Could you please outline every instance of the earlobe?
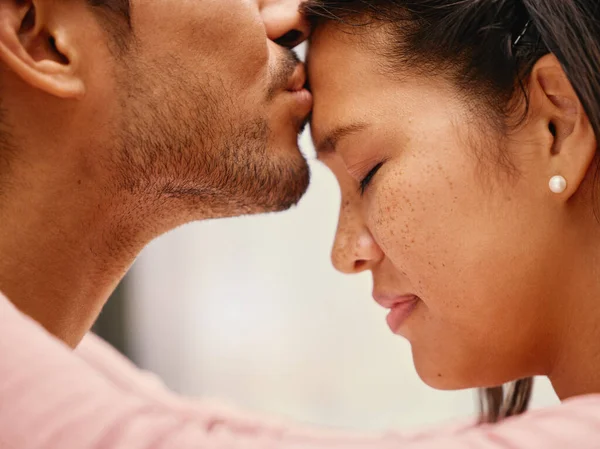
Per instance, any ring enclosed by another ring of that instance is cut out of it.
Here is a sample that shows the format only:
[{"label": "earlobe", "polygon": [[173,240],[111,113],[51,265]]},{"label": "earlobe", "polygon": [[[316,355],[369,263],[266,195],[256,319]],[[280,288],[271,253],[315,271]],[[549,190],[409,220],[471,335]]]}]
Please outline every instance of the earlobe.
[{"label": "earlobe", "polygon": [[540,118],[547,123],[548,135],[550,144],[545,150],[549,177],[560,175],[568,180],[564,193],[566,198],[575,194],[579,189],[593,163],[597,148],[597,142],[593,128],[577,94],[559,62],[554,55],[547,55],[539,60],[532,73],[532,88],[539,91],[536,97],[541,99],[536,108],[539,112]]},{"label": "earlobe", "polygon": [[51,95],[62,98],[81,98],[85,93],[85,85],[82,79],[77,76],[72,55],[69,55],[68,36],[60,20],[60,9],[55,6],[55,2],[49,2],[34,0],[9,0],[0,6],[0,59],[5,66],[27,84]]}]

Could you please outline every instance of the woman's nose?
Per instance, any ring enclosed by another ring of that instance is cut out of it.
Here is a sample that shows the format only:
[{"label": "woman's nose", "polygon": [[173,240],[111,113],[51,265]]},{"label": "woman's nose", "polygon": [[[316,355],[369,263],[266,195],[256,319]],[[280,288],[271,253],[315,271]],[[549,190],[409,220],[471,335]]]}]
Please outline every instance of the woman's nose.
[{"label": "woman's nose", "polygon": [[291,48],[301,43],[307,39],[310,33],[310,28],[308,23],[300,12],[300,6],[306,0],[258,0],[260,13],[269,39],[286,48]]},{"label": "woman's nose", "polygon": [[356,274],[371,269],[384,258],[383,252],[369,231],[357,217],[353,220],[353,215],[342,208],[340,215],[340,219],[332,251],[332,262],[335,268],[339,271],[346,274]]}]

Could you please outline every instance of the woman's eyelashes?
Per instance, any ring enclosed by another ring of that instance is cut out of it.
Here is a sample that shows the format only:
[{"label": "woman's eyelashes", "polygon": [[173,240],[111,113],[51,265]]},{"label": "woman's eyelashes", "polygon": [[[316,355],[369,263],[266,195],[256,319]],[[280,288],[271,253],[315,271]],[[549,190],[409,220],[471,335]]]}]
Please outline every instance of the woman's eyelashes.
[{"label": "woman's eyelashes", "polygon": [[380,162],[372,168],[370,172],[360,181],[359,186],[359,191],[361,196],[365,193],[366,189],[369,185],[375,175],[383,165],[383,162]]}]

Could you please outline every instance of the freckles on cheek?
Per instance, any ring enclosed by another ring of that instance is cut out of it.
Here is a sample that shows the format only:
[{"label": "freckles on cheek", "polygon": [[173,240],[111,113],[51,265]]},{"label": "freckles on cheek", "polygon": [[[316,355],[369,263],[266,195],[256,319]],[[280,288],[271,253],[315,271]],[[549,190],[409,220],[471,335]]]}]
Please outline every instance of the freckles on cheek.
[{"label": "freckles on cheek", "polygon": [[415,241],[413,232],[414,228],[413,223],[414,207],[407,195],[393,188],[382,186],[377,192],[371,204],[367,215],[372,233],[386,255],[394,263],[398,269],[404,270],[405,255],[410,252]]},{"label": "freckles on cheek", "polygon": [[422,287],[431,283],[432,278],[442,266],[435,249],[438,236],[430,220],[434,219],[428,211],[428,199],[429,193],[421,191],[418,186],[406,181],[401,184],[403,188],[381,185],[374,194],[367,215],[372,234],[388,258],[398,270],[411,279],[415,287]]}]

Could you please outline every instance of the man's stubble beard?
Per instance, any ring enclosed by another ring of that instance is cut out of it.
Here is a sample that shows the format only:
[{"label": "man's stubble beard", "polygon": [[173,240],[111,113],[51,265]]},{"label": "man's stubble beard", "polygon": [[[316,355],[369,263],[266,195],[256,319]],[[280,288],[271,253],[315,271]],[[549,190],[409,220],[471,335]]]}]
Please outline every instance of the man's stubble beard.
[{"label": "man's stubble beard", "polygon": [[309,183],[309,169],[306,161],[298,151],[270,147],[271,136],[266,104],[247,106],[230,94],[236,90],[228,88],[220,77],[189,73],[175,59],[159,66],[154,64],[151,71],[128,68],[126,77],[120,77],[120,108],[123,112],[112,157],[118,186],[143,201],[148,199],[150,207],[159,207],[162,213],[180,214],[187,221],[208,218],[217,218],[285,210],[296,204],[305,192]]}]

